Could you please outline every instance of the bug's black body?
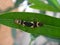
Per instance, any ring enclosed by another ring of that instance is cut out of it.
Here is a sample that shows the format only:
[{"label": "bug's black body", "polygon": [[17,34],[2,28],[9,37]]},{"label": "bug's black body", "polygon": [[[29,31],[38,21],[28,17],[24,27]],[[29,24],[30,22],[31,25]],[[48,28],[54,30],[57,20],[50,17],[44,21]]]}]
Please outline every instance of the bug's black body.
[{"label": "bug's black body", "polygon": [[22,20],[21,19],[19,23],[22,25],[23,25],[24,21]]},{"label": "bug's black body", "polygon": [[37,27],[37,22],[36,21],[32,22],[34,23],[33,27]]},{"label": "bug's black body", "polygon": [[24,22],[24,26],[25,25],[29,27],[33,26],[33,24],[29,22]]},{"label": "bug's black body", "polygon": [[34,21],[33,23],[21,20],[17,20],[15,21],[18,25],[19,24],[29,27],[33,27],[33,28],[38,27],[41,26],[39,27],[43,26],[43,24],[39,22]]}]

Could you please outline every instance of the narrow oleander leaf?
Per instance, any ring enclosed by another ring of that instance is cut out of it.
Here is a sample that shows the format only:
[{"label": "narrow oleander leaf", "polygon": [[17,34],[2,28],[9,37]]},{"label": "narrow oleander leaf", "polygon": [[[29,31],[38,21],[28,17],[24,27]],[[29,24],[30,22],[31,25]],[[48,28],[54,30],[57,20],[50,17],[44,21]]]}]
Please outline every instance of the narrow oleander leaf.
[{"label": "narrow oleander leaf", "polygon": [[[40,34],[46,36],[54,38],[60,38],[60,17],[59,19],[54,17],[51,17],[46,15],[34,13],[30,13],[22,12],[10,12],[12,13],[8,13],[0,15],[0,24],[2,24],[8,26],[12,28],[20,29],[24,31],[28,32],[34,35],[35,36],[39,36]],[[38,27],[34,28],[28,27],[21,25],[16,24],[15,21],[17,19],[28,21],[35,21],[42,22],[44,25],[42,27]]]},{"label": "narrow oleander leaf", "polygon": [[[35,1],[37,0],[29,0],[30,3],[34,5],[29,6],[32,8],[40,10],[49,11],[58,12],[59,11],[60,13],[60,9],[56,8],[56,5],[55,7],[52,5],[46,4],[39,0]],[[50,3],[54,3],[52,2],[50,2]],[[49,4],[49,0],[48,2]]]},{"label": "narrow oleander leaf", "polygon": [[60,9],[60,5],[58,1],[56,0],[47,0],[49,3],[51,5],[59,9]]},{"label": "narrow oleander leaf", "polygon": [[35,5],[29,6],[32,8],[45,11],[49,11],[56,12],[60,12],[60,10],[57,9],[51,6],[47,5],[40,5],[42,4],[38,5],[37,4]]}]

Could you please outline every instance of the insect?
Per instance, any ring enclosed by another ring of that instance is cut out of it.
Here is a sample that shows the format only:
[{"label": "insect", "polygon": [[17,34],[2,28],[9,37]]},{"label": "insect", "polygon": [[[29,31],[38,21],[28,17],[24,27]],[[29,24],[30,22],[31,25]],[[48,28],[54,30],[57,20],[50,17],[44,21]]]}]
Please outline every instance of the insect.
[{"label": "insect", "polygon": [[33,28],[37,27],[41,26],[39,27],[43,26],[43,23],[35,21],[31,22],[29,22],[21,20],[15,20],[15,23],[21,25]]}]

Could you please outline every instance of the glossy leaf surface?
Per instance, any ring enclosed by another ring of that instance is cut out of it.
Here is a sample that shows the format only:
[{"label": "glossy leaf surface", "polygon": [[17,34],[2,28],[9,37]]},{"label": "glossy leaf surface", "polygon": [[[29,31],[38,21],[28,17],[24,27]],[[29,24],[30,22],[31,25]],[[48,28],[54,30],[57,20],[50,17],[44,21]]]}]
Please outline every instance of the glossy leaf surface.
[{"label": "glossy leaf surface", "polygon": [[[13,13],[8,13],[0,15],[0,24],[4,24],[5,25],[13,28],[17,28],[30,33],[34,35],[35,36],[43,35],[46,36],[54,38],[60,38],[60,18],[58,19],[59,18],[51,17],[46,15],[40,14],[32,13],[18,12],[11,12]],[[43,23],[44,25],[41,27],[32,28],[20,25],[16,24],[15,21],[17,19],[28,21],[38,21]]]}]

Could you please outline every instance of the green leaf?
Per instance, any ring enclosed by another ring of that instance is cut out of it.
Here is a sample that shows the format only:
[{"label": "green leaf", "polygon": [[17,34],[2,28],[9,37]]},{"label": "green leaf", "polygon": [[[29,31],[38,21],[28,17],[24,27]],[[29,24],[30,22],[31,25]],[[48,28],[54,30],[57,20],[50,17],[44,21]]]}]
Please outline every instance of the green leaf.
[{"label": "green leaf", "polygon": [[49,3],[51,5],[59,9],[60,9],[60,5],[57,0],[47,0]]},{"label": "green leaf", "polygon": [[[59,19],[54,17],[51,17],[46,15],[34,13],[30,13],[20,12],[11,12],[13,13],[8,13],[0,15],[0,24],[2,24],[13,28],[17,28],[30,33],[35,36],[43,35],[46,36],[53,38],[60,38],[60,17]],[[16,18],[17,19],[28,21],[38,21],[43,23],[44,25],[41,27],[32,28],[20,25],[19,25],[14,22]]]},{"label": "green leaf", "polygon": [[34,8],[40,10],[48,11],[59,12],[60,12],[60,10],[56,8],[55,7],[48,4],[46,4],[39,0],[35,1],[37,0],[29,0],[29,2],[35,4],[30,6],[32,8]]},{"label": "green leaf", "polygon": [[56,12],[60,12],[60,10],[57,9],[48,5],[31,5],[33,6],[29,6],[32,8],[45,11],[49,11]]}]

